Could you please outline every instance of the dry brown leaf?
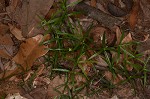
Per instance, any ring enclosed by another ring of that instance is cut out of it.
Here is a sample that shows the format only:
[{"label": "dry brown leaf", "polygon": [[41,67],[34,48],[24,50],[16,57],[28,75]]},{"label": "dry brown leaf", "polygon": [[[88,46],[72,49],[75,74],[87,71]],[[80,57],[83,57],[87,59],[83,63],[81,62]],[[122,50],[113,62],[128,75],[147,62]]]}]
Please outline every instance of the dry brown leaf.
[{"label": "dry brown leaf", "polygon": [[91,33],[90,32],[92,39],[93,37],[93,39],[95,43],[100,42],[101,42],[101,39],[104,33],[105,31],[106,33],[106,28],[99,26],[95,26],[97,27],[92,28]]},{"label": "dry brown leaf", "polygon": [[43,36],[42,35],[38,35],[36,36],[25,40],[25,42],[23,42],[20,46],[20,48],[17,54],[12,60],[16,62],[16,63],[22,65],[25,69],[26,67],[26,69],[31,67],[34,61],[38,58],[44,55],[49,51],[45,49],[48,47],[44,45],[39,45],[42,40],[43,40]]},{"label": "dry brown leaf", "polygon": [[99,55],[95,57],[95,60],[97,65],[107,67],[109,65],[106,63],[107,62],[103,60],[102,56]]},{"label": "dry brown leaf", "polygon": [[148,34],[150,33],[145,32],[141,31],[143,32],[137,32],[132,35],[133,40],[140,42],[144,42],[148,40],[150,35]]},{"label": "dry brown leaf", "polygon": [[50,9],[49,10],[47,14],[45,15],[45,19],[48,20],[49,20],[54,13],[58,10],[57,2],[54,2],[53,5],[54,6]]},{"label": "dry brown leaf", "polygon": [[105,34],[106,42],[108,46],[115,44],[114,43],[114,41],[116,37],[115,33],[114,33],[110,30],[107,28],[103,27],[99,25],[98,25],[94,27],[93,27],[90,32],[90,37],[93,39],[94,43],[93,45],[96,47],[98,47],[98,48],[102,46],[102,40],[104,36],[104,32]]},{"label": "dry brown leaf", "polygon": [[120,88],[116,88],[112,91],[119,97],[118,99],[120,99],[120,97],[123,97],[125,99],[131,99],[132,96],[132,99],[140,99],[140,98],[134,95],[133,92],[134,91],[131,86],[130,84],[126,83],[127,84],[123,84],[118,87]]},{"label": "dry brown leaf", "polygon": [[57,10],[57,8],[52,8],[54,9],[50,9],[48,13],[46,14],[45,19],[50,19],[50,18]]},{"label": "dry brown leaf", "polygon": [[140,6],[142,10],[144,19],[148,20],[149,22],[150,20],[150,16],[149,18],[150,14],[150,1],[148,0],[140,0]]},{"label": "dry brown leaf", "polygon": [[109,71],[105,71],[104,74],[106,78],[106,79],[111,81],[112,79],[112,73]]},{"label": "dry brown leaf", "polygon": [[13,45],[14,44],[9,34],[7,34],[7,32],[9,29],[10,28],[6,25],[2,24],[0,24],[0,36],[1,40],[0,38],[0,44],[5,45]]},{"label": "dry brown leaf", "polygon": [[105,71],[104,74],[107,80],[111,81],[113,84],[116,84],[123,80],[123,77],[120,75],[118,73],[114,79],[113,76],[111,72],[109,71]]},{"label": "dry brown leaf", "polygon": [[0,35],[1,40],[0,38],[0,44],[5,45],[14,45],[14,44],[9,34],[6,34],[2,36]]},{"label": "dry brown leaf", "polygon": [[10,59],[11,57],[12,56],[8,54],[10,53],[7,53],[4,49],[0,49],[0,57],[7,58],[5,59]]},{"label": "dry brown leaf", "polygon": [[91,2],[90,6],[91,4],[91,6],[96,7],[96,2],[97,4],[96,0],[91,0],[90,4]]},{"label": "dry brown leaf", "polygon": [[[30,69],[34,61],[38,58],[44,55],[48,52],[48,50],[44,49],[48,47],[44,45],[39,45],[42,40],[43,40],[43,36],[41,35],[37,35],[37,36],[27,39],[20,45],[20,48],[16,56],[14,56],[14,59],[13,57],[12,62],[14,62],[20,65],[25,69]],[[13,64],[8,63],[8,64],[5,65],[9,65],[7,67],[11,65],[10,69],[4,73],[2,73],[0,74],[0,78],[5,77],[3,78],[20,73],[22,71],[18,68],[17,67],[17,66],[12,63]],[[48,34],[47,36],[49,36]],[[12,67],[14,68],[11,68]]]},{"label": "dry brown leaf", "polygon": [[68,0],[69,4],[80,1],[83,1],[81,0]]},{"label": "dry brown leaf", "polygon": [[49,78],[43,77],[36,77],[33,82],[33,86],[35,87],[38,86],[51,84],[49,83],[51,82]]},{"label": "dry brown leaf", "polygon": [[[121,39],[122,33],[119,27],[116,27],[116,36],[117,42],[116,40],[116,45],[119,45]],[[127,43],[132,41],[133,40],[132,37],[131,33],[128,33],[128,35],[124,37],[121,43]]]},{"label": "dry brown leaf", "polygon": [[126,69],[129,71],[132,71],[133,70],[133,66],[129,65],[126,65]]},{"label": "dry brown leaf", "polygon": [[11,4],[14,10],[15,10],[17,6],[20,1],[21,0],[11,0]]},{"label": "dry brown leaf", "polygon": [[0,68],[3,72],[4,70],[4,66],[2,62],[2,59],[0,57]]},{"label": "dry brown leaf", "polygon": [[132,41],[132,37],[130,32],[122,41],[122,43],[128,43]]},{"label": "dry brown leaf", "polygon": [[10,24],[8,24],[10,29],[10,32],[19,40],[25,40],[25,39],[22,35],[22,31],[14,26]]},{"label": "dry brown leaf", "polygon": [[12,94],[8,94],[6,98],[4,99],[28,99],[20,95],[20,93],[14,93]]},{"label": "dry brown leaf", "polygon": [[140,5],[140,4],[139,0],[135,0],[137,1],[135,2],[129,17],[129,21],[130,27],[133,31],[137,22],[138,16]]},{"label": "dry brown leaf", "polygon": [[6,5],[5,4],[6,0],[0,0],[0,12],[4,12],[5,7]]},{"label": "dry brown leaf", "polygon": [[142,43],[138,45],[137,48],[138,52],[140,53],[150,49],[150,39],[148,39],[144,42],[140,42]]},{"label": "dry brown leaf", "polygon": [[15,75],[20,73],[19,69],[17,68],[16,68],[12,70],[9,70],[5,72],[0,73],[0,79],[4,78],[11,77]]},{"label": "dry brown leaf", "polygon": [[27,37],[32,37],[40,33],[44,33],[44,28],[43,30],[40,26],[39,28],[39,23],[41,22],[40,18],[38,16],[42,17],[46,17],[45,16],[53,4],[54,0],[32,0],[26,1],[28,0],[22,0],[22,4],[21,6],[17,6],[15,10],[12,10],[11,5],[6,9],[9,14],[10,17],[21,26],[21,31],[24,33],[22,34],[24,37],[29,36]]},{"label": "dry brown leaf", "polygon": [[9,27],[8,26],[1,23],[0,24],[0,35],[2,35],[6,34],[6,33],[9,29]]},{"label": "dry brown leaf", "polygon": [[5,49],[6,52],[11,56],[15,55],[14,54],[14,51],[16,51],[16,46],[12,45],[4,45],[0,46],[1,49]]},{"label": "dry brown leaf", "polygon": [[147,35],[144,35],[144,40],[140,42],[144,42],[148,40],[150,35],[149,34],[145,34]]},{"label": "dry brown leaf", "polygon": [[[111,51],[112,57],[115,61],[116,59],[115,63],[115,67],[116,65],[117,67],[121,64],[123,63],[124,59],[125,59],[124,54],[120,54],[119,60],[118,57],[118,53],[116,52]],[[133,67],[129,65],[124,66],[126,67],[128,71],[132,71]],[[126,57],[128,57],[127,55]],[[118,59],[118,60],[117,61],[117,59]]]},{"label": "dry brown leaf", "polygon": [[[46,99],[48,97],[49,98],[47,95],[47,88],[41,87],[37,87],[39,88],[34,88],[33,90],[23,96],[26,96],[27,99]],[[15,99],[16,99],[16,98],[15,97]],[[20,97],[20,99],[21,99],[21,98]],[[51,98],[50,97],[50,99],[51,99]],[[52,99],[53,99],[53,98],[52,97]]]},{"label": "dry brown leaf", "polygon": [[116,27],[116,36],[117,42],[116,40],[116,45],[119,45],[122,33],[121,32],[120,28],[118,27]]},{"label": "dry brown leaf", "polygon": [[[52,98],[53,99],[54,97],[59,95],[59,93],[54,90],[54,88],[64,83],[65,78],[63,77],[60,78],[59,76],[56,76],[50,83],[48,87],[48,96]],[[61,93],[63,91],[63,87],[62,87],[58,89]]]},{"label": "dry brown leaf", "polygon": [[8,61],[8,62],[4,64],[5,70],[10,70],[10,71],[15,69],[17,66],[14,61]]},{"label": "dry brown leaf", "polygon": [[91,64],[93,63],[88,62],[87,57],[86,55],[82,55],[81,57],[78,65],[82,71],[83,72],[87,74],[85,75],[88,75],[93,65]]},{"label": "dry brown leaf", "polygon": [[[124,54],[120,54],[120,57],[118,57],[118,53],[113,51],[111,51],[112,56],[113,60],[115,60],[115,62],[117,63],[117,65],[122,63],[124,59]],[[119,58],[119,59],[118,58]],[[118,59],[118,60],[117,60]]]}]

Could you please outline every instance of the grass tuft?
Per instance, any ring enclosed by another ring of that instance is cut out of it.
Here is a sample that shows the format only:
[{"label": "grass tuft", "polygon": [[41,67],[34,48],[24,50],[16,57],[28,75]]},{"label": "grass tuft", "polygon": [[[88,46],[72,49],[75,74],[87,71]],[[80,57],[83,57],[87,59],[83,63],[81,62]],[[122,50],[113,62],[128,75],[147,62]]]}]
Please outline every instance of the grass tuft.
[{"label": "grass tuft", "polygon": [[[57,12],[53,14],[49,20],[44,20],[42,21],[42,25],[43,27],[47,27],[47,32],[44,34],[48,34],[47,33],[51,35],[51,39],[48,40],[42,43],[49,45],[49,49],[48,47],[49,52],[47,56],[45,56],[45,58],[48,64],[51,68],[50,75],[50,77],[57,75],[65,75],[65,80],[64,84],[58,86],[54,89],[61,95],[54,98],[63,98],[68,99],[77,98],[82,91],[86,89],[86,91],[85,95],[90,96],[97,93],[102,91],[103,90],[110,90],[121,84],[127,83],[127,82],[135,86],[135,81],[138,77],[139,78],[143,81],[143,85],[146,86],[147,82],[147,73],[149,72],[146,66],[148,62],[149,58],[145,61],[141,61],[141,59],[142,55],[140,54],[135,50],[132,48],[138,44],[138,42],[121,43],[125,36],[123,32],[122,35],[120,39],[120,43],[118,45],[108,46],[107,41],[107,37],[105,33],[102,37],[102,46],[99,48],[95,48],[91,47],[94,43],[93,39],[90,36],[90,32],[93,27],[92,25],[88,27],[89,28],[85,31],[82,27],[80,23],[77,18],[73,17],[78,14],[80,13],[78,12],[72,12],[68,10],[68,6],[69,7],[74,4],[67,5],[67,0],[62,0],[58,5],[60,8]],[[100,55],[102,58],[108,65],[104,70],[101,70],[95,67],[96,63],[95,58]],[[107,79],[104,74],[105,71],[107,71],[111,72],[113,78],[112,79],[114,80]],[[119,83],[115,83],[113,82],[118,76],[119,75],[123,78]],[[81,83],[78,83],[77,76],[84,78],[85,79],[79,82]],[[114,58],[112,55],[113,52],[118,57]],[[58,89],[63,87],[63,91],[61,93]],[[90,68],[90,70],[87,69]]]}]

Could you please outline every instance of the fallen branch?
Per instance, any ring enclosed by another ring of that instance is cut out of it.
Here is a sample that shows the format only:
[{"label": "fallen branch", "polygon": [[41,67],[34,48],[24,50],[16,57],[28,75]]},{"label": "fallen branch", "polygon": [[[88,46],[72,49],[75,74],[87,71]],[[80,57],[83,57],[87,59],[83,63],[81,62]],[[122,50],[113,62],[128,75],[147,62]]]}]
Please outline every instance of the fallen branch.
[{"label": "fallen branch", "polygon": [[82,11],[83,13],[84,14],[102,23],[105,27],[110,28],[111,28],[115,25],[117,25],[121,23],[121,20],[117,18],[107,14],[102,11],[95,8],[91,6],[84,3],[85,2],[81,2],[77,4],[74,9],[76,11]]}]

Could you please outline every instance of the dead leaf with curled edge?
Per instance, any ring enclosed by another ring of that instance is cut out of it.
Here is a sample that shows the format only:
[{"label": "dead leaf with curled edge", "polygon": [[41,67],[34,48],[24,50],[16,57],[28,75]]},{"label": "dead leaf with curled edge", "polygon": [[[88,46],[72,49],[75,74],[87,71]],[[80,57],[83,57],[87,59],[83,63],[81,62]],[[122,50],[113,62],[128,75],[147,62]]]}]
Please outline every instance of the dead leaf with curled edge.
[{"label": "dead leaf with curled edge", "polygon": [[[44,55],[49,51],[45,49],[49,47],[48,46],[42,45],[40,45],[41,42],[49,37],[49,35],[44,36],[42,35],[37,35],[37,36],[27,39],[21,44],[18,52],[15,57],[11,60],[13,61],[17,64],[21,66],[21,68],[22,66],[24,70],[26,70],[30,69],[36,59]],[[16,65],[16,68],[12,70],[6,71],[4,75],[4,73],[0,74],[0,78],[5,77],[7,77],[11,75],[17,74],[21,72],[21,71]]]}]

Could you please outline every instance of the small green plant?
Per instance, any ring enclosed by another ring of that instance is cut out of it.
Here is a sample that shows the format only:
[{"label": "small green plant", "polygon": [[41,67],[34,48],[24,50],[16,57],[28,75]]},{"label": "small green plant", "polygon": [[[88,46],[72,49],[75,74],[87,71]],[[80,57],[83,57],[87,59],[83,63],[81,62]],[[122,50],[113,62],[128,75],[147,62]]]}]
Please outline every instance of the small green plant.
[{"label": "small green plant", "polygon": [[[136,50],[133,50],[133,46],[137,46],[137,42],[123,43],[124,44],[121,43],[124,37],[123,33],[122,32],[122,37],[120,38],[120,42],[118,45],[110,46],[107,45],[105,33],[104,34],[102,40],[102,45],[99,49],[92,48],[90,45],[94,44],[93,39],[90,38],[90,33],[92,26],[92,25],[88,27],[88,28],[85,32],[77,19],[73,16],[80,13],[78,12],[72,12],[68,11],[68,6],[69,8],[72,4],[67,6],[67,0],[63,0],[58,4],[60,8],[57,12],[53,14],[49,20],[44,20],[42,21],[42,25],[43,27],[47,27],[47,32],[44,34],[50,34],[52,38],[42,43],[49,45],[49,49],[48,47],[49,52],[45,57],[47,66],[51,66],[50,77],[52,77],[56,75],[65,75],[65,80],[64,84],[57,86],[54,90],[61,94],[55,98],[62,99],[73,99],[79,98],[79,95],[82,90],[86,90],[85,96],[90,96],[99,92],[103,90],[109,90],[113,89],[117,85],[122,84],[126,82],[129,82],[134,85],[136,78],[139,78],[143,80],[143,85],[146,86],[147,77],[147,73],[148,71],[146,67],[148,61],[145,62],[140,60],[141,56],[142,55],[138,54]],[[99,55],[101,55],[108,65],[108,67],[104,70],[100,70],[95,67],[95,62],[94,58],[95,58]],[[120,83],[115,84],[111,81],[105,78],[104,72],[106,71],[106,70],[111,72],[113,76],[114,80],[116,78],[118,74],[122,76],[125,80],[120,81]],[[81,83],[77,85],[78,81],[76,78],[78,76],[79,76],[85,79],[84,80],[79,82]],[[115,59],[112,55],[112,53],[115,53],[117,57]],[[128,70],[127,66],[133,67],[132,68],[132,70]],[[88,68],[89,66],[91,70],[87,71],[84,67]],[[63,92],[59,91],[60,88],[63,88]],[[92,52],[93,54],[89,53]]]}]

